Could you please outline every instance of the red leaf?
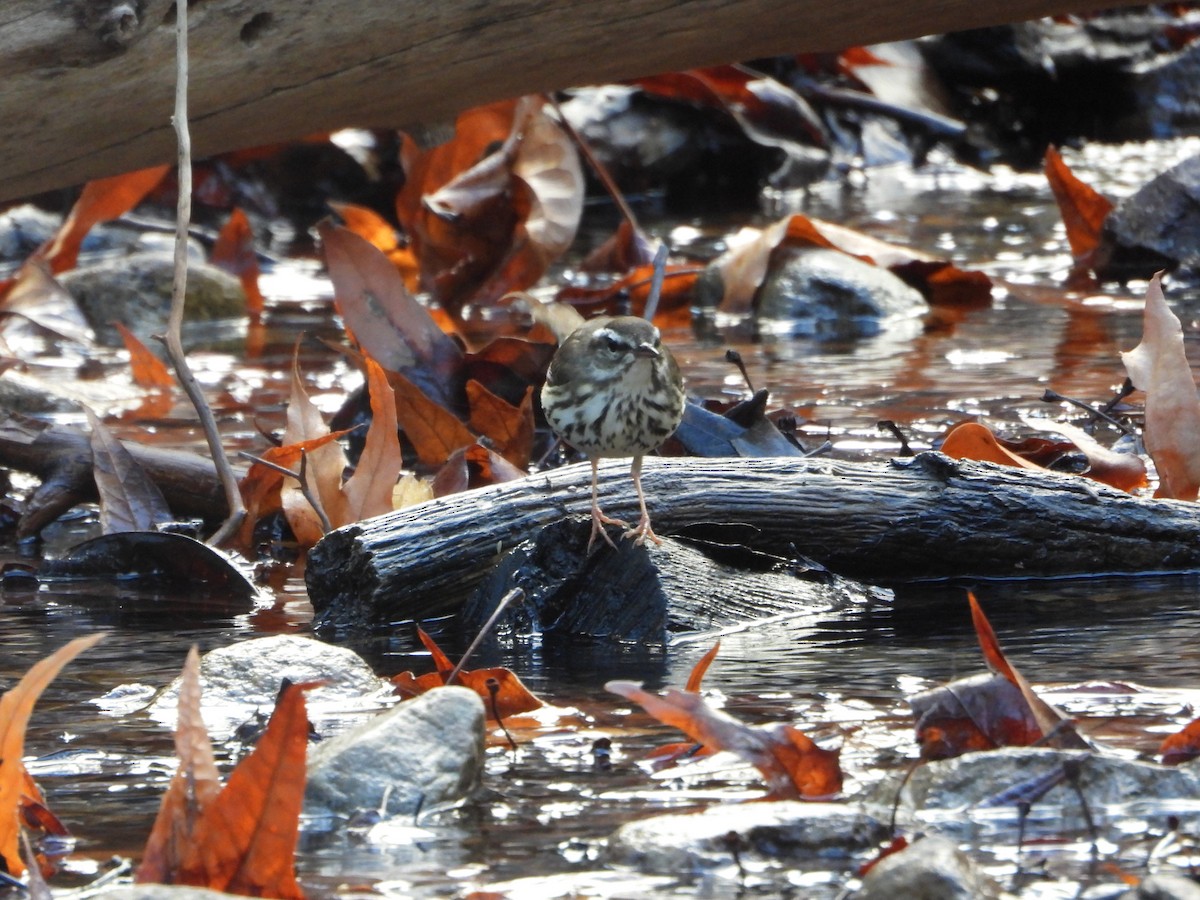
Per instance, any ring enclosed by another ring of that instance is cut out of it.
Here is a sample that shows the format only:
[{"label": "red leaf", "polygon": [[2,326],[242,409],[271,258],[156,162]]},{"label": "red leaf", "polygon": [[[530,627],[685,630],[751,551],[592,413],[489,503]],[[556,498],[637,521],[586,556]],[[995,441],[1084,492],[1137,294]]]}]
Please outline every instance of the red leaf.
[{"label": "red leaf", "polygon": [[176,381],[170,370],[162,360],[146,347],[142,341],[121,322],[112,322],[121,336],[130,357],[131,373],[135,383],[143,388],[171,390]]}]

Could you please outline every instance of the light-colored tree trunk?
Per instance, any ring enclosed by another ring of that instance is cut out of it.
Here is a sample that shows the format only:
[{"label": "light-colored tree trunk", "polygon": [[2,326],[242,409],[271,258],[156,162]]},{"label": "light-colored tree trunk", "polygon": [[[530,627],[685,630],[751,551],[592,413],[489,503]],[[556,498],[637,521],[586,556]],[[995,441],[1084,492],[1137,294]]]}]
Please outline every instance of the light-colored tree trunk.
[{"label": "light-colored tree trunk", "polygon": [[[515,95],[770,55],[844,47],[1105,6],[1100,0],[891,0],[610,0],[596,3],[583,0],[393,0],[389,3],[336,0],[195,0],[191,7],[191,117],[194,150],[198,157],[349,126],[392,127],[443,120],[472,105]],[[0,16],[0,201],[175,159],[173,127],[174,0],[2,0]]]}]

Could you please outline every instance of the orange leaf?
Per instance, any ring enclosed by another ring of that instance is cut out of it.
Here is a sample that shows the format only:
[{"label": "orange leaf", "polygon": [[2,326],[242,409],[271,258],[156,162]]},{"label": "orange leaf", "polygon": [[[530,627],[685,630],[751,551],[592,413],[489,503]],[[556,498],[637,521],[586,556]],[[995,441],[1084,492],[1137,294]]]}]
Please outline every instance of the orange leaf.
[{"label": "orange leaf", "polygon": [[1099,242],[1104,221],[1113,208],[1111,201],[1077,178],[1062,159],[1056,148],[1052,145],[1047,147],[1044,158],[1044,170],[1059,208],[1073,255],[1078,259],[1086,256],[1094,251]]},{"label": "orange leaf", "polygon": [[992,432],[983,424],[968,421],[960,423],[952,428],[943,440],[940,450],[947,455],[959,459],[968,459],[989,462],[1039,471],[1046,471],[1043,467],[1031,462],[1002,446]]},{"label": "orange leaf", "polygon": [[475,442],[475,435],[451,412],[431,399],[416,385],[404,376],[396,372],[388,372],[388,380],[395,392],[398,421],[421,462],[432,467],[439,466],[458,448],[467,446]]},{"label": "orange leaf", "polygon": [[711,748],[731,751],[757,768],[762,775],[774,799],[824,799],[839,793],[842,787],[842,775],[838,759],[841,751],[822,749],[792,726],[782,724],[760,727],[749,726],[726,713],[710,708],[699,695],[671,688],[662,696],[651,694],[632,682],[614,681],[606,684],[606,689],[640,704],[651,716],[682,731],[693,739]]},{"label": "orange leaf", "polygon": [[1089,749],[1089,745],[1080,737],[1067,717],[1054,707],[1039,698],[1026,679],[1007,659],[990,624],[973,594],[968,591],[968,598],[972,619],[985,660],[990,670],[1002,676],[1019,689],[1047,744],[1060,749]]},{"label": "orange leaf", "polygon": [[210,259],[211,263],[235,276],[240,280],[247,299],[247,311],[252,320],[257,320],[262,314],[265,301],[259,287],[259,270],[253,232],[246,214],[239,208],[234,208],[228,220],[219,233],[212,250]]},{"label": "orange leaf", "polygon": [[520,406],[514,406],[491,392],[478,381],[470,380],[465,384],[470,412],[469,427],[475,433],[489,438],[495,445],[498,453],[515,466],[522,467],[529,465],[534,439],[533,388],[527,388]]},{"label": "orange leaf", "polygon": [[1176,765],[1187,762],[1200,756],[1200,718],[1191,722],[1180,731],[1167,737],[1161,744],[1158,751],[1163,765]]},{"label": "orange leaf", "polygon": [[400,245],[395,227],[372,209],[353,204],[329,201],[329,205],[345,223],[346,228],[380,250],[397,269],[401,275],[405,286],[410,291],[417,291],[418,277],[417,262],[411,248]]},{"label": "orange leaf", "polygon": [[700,692],[702,679],[721,648],[719,639],[701,658],[692,669],[685,687],[686,691],[696,693]]},{"label": "orange leaf", "polygon": [[33,708],[41,694],[67,663],[102,639],[103,635],[96,634],[74,639],[49,656],[34,664],[15,686],[0,696],[0,863],[8,874],[18,876],[26,870],[20,851],[20,826],[19,811],[23,795],[28,796],[31,789],[37,794],[31,798],[40,803],[42,799],[23,764],[25,733]]},{"label": "orange leaf", "polygon": [[134,382],[141,387],[157,389],[172,389],[175,383],[174,377],[164,362],[146,347],[144,343],[121,322],[112,322],[121,336],[130,357],[131,372]]},{"label": "orange leaf", "polygon": [[134,208],[161,180],[169,167],[164,165],[88,182],[56,235],[40,248],[35,255],[49,262],[52,274],[74,268],[83,239],[95,224],[117,218]]},{"label": "orange leaf", "polygon": [[1073,425],[1022,415],[1021,419],[1028,426],[1045,432],[1059,434],[1069,439],[1088,459],[1089,467],[1085,476],[1125,491],[1131,491],[1148,485],[1145,465],[1139,455],[1114,451],[1101,445],[1095,438]]},{"label": "orange leaf", "polygon": [[418,626],[417,631],[419,639],[430,653],[436,670],[443,678],[454,669],[454,664],[429,634]]},{"label": "orange leaf", "polygon": [[1147,451],[1155,463],[1160,482],[1154,497],[1196,501],[1200,488],[1200,401],[1185,352],[1182,326],[1167,304],[1161,288],[1161,271],[1152,278],[1146,292],[1142,341],[1135,349],[1120,354],[1132,383],[1146,393],[1143,440]]},{"label": "orange leaf", "polygon": [[354,521],[391,511],[393,492],[402,468],[402,460],[398,434],[395,396],[384,370],[367,355],[363,360],[366,368],[372,418],[355,471],[342,488],[347,500],[347,515]]},{"label": "orange leaf", "polygon": [[[308,442],[325,438],[330,434],[324,419],[305,391],[298,366],[294,360],[283,445],[304,444],[307,452],[306,477],[332,526],[339,527],[353,520],[348,516],[346,498],[342,490],[342,479],[348,462],[342,446],[334,440],[325,440],[316,445]],[[304,497],[298,482],[287,478],[281,491],[281,498],[286,517],[298,541],[309,547],[323,536],[322,527],[308,499]]]},{"label": "orange leaf", "polygon": [[221,789],[210,738],[201,713],[200,655],[194,645],[188,653],[182,672],[179,691],[175,746],[179,764],[163,798],[135,877],[137,883],[173,883],[184,857],[194,843],[196,821]]},{"label": "orange leaf", "polygon": [[174,883],[190,885],[249,896],[296,900],[305,896],[295,878],[295,854],[306,779],[305,764],[309,727],[303,692],[315,684],[291,684],[283,689],[266,729],[253,751],[238,764],[221,793],[206,806],[195,825],[193,843],[188,847]]}]

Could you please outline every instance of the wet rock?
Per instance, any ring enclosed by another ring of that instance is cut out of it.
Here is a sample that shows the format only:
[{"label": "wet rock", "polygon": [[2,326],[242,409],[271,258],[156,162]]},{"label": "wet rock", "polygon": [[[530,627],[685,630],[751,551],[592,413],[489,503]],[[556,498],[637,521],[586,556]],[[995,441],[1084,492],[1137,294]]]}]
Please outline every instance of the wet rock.
[{"label": "wet rock", "polygon": [[[929,307],[921,294],[887,269],[868,264],[839,251],[822,247],[779,248],[773,255],[771,267],[754,297],[755,318],[760,325],[768,324],[773,332],[783,329],[791,334],[831,339],[872,335],[884,330],[889,319],[909,318],[925,313]],[[699,307],[718,307],[725,289],[716,264],[709,266],[697,282],[696,296]]]},{"label": "wet rock", "polygon": [[385,815],[407,815],[467,796],[479,783],[483,767],[485,714],[482,700],[472,691],[455,686],[429,691],[315,746],[309,754],[306,813],[311,816],[333,815],[347,817],[363,810],[378,810]]},{"label": "wet rock", "polygon": [[982,900],[1003,896],[1000,887],[951,841],[941,837],[924,837],[904,850],[881,859],[864,878],[861,889],[853,895],[856,900],[962,900]]},{"label": "wet rock", "polygon": [[[152,336],[165,332],[170,305],[174,268],[173,257],[169,254],[145,252],[86,265],[59,275],[59,281],[72,295],[95,332],[99,342],[108,346],[122,346],[121,337],[111,323],[118,320],[149,345],[153,345]],[[245,296],[239,281],[224,271],[204,263],[193,262],[189,265],[185,312],[186,323],[196,323],[238,319],[245,314]]]},{"label": "wet rock", "polygon": [[1160,269],[1182,266],[1193,271],[1200,269],[1200,155],[1184,161],[1156,177],[1116,207],[1105,221],[1100,244],[1093,258],[1093,267],[1100,279],[1148,278]]},{"label": "wet rock", "polygon": [[0,215],[0,260],[16,263],[25,259],[46,241],[56,233],[62,221],[62,216],[51,213],[31,204],[24,204],[11,208]]},{"label": "wet rock", "polygon": [[1200,900],[1200,886],[1194,881],[1182,875],[1167,873],[1159,873],[1143,879],[1137,887],[1122,895],[1121,900]]},{"label": "wet rock", "polygon": [[[241,642],[205,653],[201,663],[203,698],[201,706],[206,724],[215,739],[224,739],[240,726],[269,715],[284,678],[294,683],[320,681],[324,685],[307,693],[308,711],[320,732],[335,729],[340,721],[356,711],[361,715],[378,709],[390,690],[386,682],[376,676],[362,658],[349,649],[294,635],[276,635]],[[178,693],[178,680],[162,692],[150,709],[151,716],[174,726]]]},{"label": "wet rock", "polygon": [[[972,819],[975,811],[995,825],[1000,809],[1011,809],[1014,828],[1018,817],[1016,801],[987,805],[995,797],[1017,786],[1042,779],[1048,784],[1058,781],[1035,800],[1027,821],[1029,835],[1042,819],[1057,834],[1067,829],[1086,830],[1088,819],[1082,810],[1080,796],[1086,799],[1089,816],[1102,822],[1105,809],[1121,807],[1134,797],[1151,809],[1155,804],[1179,798],[1196,796],[1200,789],[1200,774],[1187,767],[1166,767],[1152,763],[1112,757],[1086,751],[1065,751],[1037,748],[1006,748],[992,751],[965,754],[956,758],[928,763],[916,769],[900,791],[900,811],[949,836],[970,833],[980,825]],[[897,783],[887,783],[876,788],[875,801],[885,803],[895,796]]]},{"label": "wet rock", "polygon": [[765,803],[716,805],[697,814],[676,814],[656,816],[626,824],[610,837],[606,851],[606,863],[633,867],[645,872],[680,874],[728,864],[736,853],[744,861],[755,855],[772,860],[816,856],[847,856],[877,844],[888,837],[888,825],[858,807],[846,804],[782,801]]},{"label": "wet rock", "polygon": [[31,415],[40,415],[66,412],[81,413],[81,406],[78,400],[63,395],[55,391],[54,386],[35,381],[15,371],[9,371],[0,378],[0,409]]}]

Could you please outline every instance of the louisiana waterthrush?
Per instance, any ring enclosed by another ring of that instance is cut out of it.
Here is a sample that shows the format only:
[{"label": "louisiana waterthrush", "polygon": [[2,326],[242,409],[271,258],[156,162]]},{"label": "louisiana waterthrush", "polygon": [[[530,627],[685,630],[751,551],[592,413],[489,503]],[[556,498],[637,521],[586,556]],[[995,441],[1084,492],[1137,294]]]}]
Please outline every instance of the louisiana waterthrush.
[{"label": "louisiana waterthrush", "polygon": [[671,353],[662,344],[658,329],[645,319],[629,316],[597,318],[580,326],[564,340],[551,361],[541,399],[547,421],[562,439],[588,456],[592,466],[592,529],[589,548],[599,532],[610,545],[616,547],[604,528],[605,523],[628,527],[626,522],[606,516],[600,509],[597,492],[598,460],[607,457],[633,457],[631,472],[641,511],[639,523],[624,534],[640,546],[648,538],[661,544],[652,529],[639,474],[643,456],[659,447],[676,430],[684,413],[685,397],[680,371]]}]

